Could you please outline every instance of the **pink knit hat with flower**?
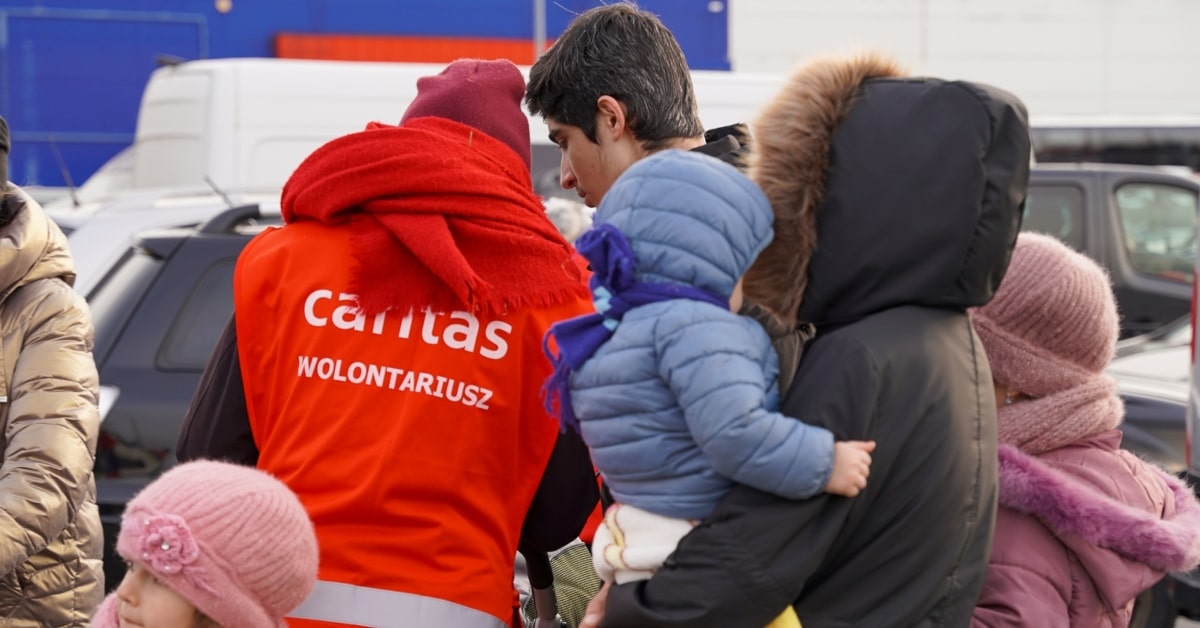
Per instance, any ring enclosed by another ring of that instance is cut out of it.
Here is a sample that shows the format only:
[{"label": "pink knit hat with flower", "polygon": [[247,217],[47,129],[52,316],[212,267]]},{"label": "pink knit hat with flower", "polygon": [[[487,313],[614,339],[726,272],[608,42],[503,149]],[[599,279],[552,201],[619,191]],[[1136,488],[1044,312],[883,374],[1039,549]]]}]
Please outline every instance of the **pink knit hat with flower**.
[{"label": "pink knit hat with flower", "polygon": [[401,126],[408,120],[426,116],[442,117],[475,128],[509,146],[522,158],[527,168],[531,168],[531,141],[528,119],[520,106],[525,90],[524,79],[519,69],[510,61],[501,59],[497,60],[460,59],[451,63],[438,75],[419,78],[417,82],[418,93],[401,118]]},{"label": "pink knit hat with flower", "polygon": [[1032,397],[1039,398],[1093,381],[1101,375],[1113,356],[1119,331],[1119,319],[1108,276],[1095,262],[1051,237],[1034,233],[1022,233],[1018,238],[1007,272],[993,299],[985,305],[973,310],[973,320],[989,360],[994,379]]},{"label": "pink knit hat with flower", "polygon": [[280,481],[258,469],[216,461],[194,461],[176,466],[148,485],[127,504],[116,548],[123,557],[153,571],[154,575],[220,626],[262,628],[286,626],[283,618],[303,601],[316,583],[319,550],[311,521],[295,494]]}]

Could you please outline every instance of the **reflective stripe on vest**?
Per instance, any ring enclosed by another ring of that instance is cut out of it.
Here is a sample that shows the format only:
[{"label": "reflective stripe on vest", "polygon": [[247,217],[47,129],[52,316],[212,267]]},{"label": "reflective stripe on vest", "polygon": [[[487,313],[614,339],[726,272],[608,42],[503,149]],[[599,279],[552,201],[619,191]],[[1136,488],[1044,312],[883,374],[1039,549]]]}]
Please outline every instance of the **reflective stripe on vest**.
[{"label": "reflective stripe on vest", "polygon": [[365,626],[373,628],[388,628],[408,626],[479,628],[508,628],[508,624],[487,613],[445,600],[413,594],[319,580],[309,595],[288,617]]}]

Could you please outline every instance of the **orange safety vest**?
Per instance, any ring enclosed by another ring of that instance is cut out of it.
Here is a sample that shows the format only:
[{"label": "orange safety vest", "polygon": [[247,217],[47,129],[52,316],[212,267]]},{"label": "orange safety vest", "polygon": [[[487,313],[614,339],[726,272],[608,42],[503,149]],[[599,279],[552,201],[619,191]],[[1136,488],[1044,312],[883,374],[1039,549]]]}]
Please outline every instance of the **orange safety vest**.
[{"label": "orange safety vest", "polygon": [[[550,324],[591,311],[591,303],[576,297],[561,305],[478,318],[466,312],[388,311],[368,317],[357,312],[355,297],[347,293],[354,261],[347,231],[312,221],[265,231],[248,244],[238,261],[234,287],[238,344],[251,426],[260,455],[258,466],[279,478],[295,491],[313,519],[320,547],[319,588],[338,606],[357,599],[373,598],[403,625],[406,600],[430,598],[481,611],[492,625],[508,625],[512,619],[513,560],[522,523],[556,440],[559,423],[544,412],[540,390],[551,369],[541,345]],[[354,623],[353,617],[316,614],[304,615]]]}]

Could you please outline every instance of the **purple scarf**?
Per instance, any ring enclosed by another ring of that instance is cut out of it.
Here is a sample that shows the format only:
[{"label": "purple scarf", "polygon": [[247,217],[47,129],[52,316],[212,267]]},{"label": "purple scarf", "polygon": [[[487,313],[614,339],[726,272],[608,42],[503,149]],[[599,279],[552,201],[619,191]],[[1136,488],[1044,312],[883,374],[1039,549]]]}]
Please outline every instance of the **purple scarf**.
[{"label": "purple scarf", "polygon": [[[678,299],[689,299],[709,303],[728,310],[728,300],[691,286],[677,284],[642,282],[635,279],[635,255],[629,242],[617,228],[603,223],[584,233],[576,242],[577,251],[589,261],[593,274],[590,284],[597,313],[579,316],[552,325],[544,339],[543,348],[555,368],[543,387],[545,408],[549,414],[558,416],[564,430],[570,428],[579,431],[579,423],[570,401],[569,381],[572,372],[579,369],[613,334],[624,314],[635,307],[657,302]],[[559,349],[556,357],[550,348],[551,336]]]}]

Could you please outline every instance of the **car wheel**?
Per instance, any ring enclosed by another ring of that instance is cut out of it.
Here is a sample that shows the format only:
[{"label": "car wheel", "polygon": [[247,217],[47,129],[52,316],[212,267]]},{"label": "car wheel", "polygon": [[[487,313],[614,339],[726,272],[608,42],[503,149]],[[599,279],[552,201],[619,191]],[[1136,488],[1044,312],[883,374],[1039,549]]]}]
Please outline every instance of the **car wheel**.
[{"label": "car wheel", "polygon": [[1172,628],[1178,616],[1168,588],[1168,580],[1164,578],[1138,596],[1135,601],[1130,622],[1130,628]]}]

